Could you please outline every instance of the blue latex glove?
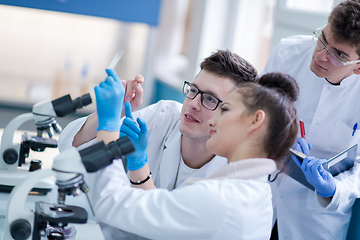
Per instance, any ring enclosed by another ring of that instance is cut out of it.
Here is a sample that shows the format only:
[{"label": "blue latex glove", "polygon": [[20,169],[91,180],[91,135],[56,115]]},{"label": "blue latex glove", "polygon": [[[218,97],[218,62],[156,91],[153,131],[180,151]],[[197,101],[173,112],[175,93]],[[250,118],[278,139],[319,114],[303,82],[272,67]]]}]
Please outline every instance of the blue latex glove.
[{"label": "blue latex glove", "polygon": [[322,164],[326,162],[326,160],[324,159],[318,159],[314,157],[306,157],[301,165],[301,168],[308,182],[316,189],[317,193],[318,194],[323,197],[330,197],[334,195],[335,194],[336,186],[335,181],[333,177],[330,172],[326,171],[323,167]]},{"label": "blue latex glove", "polygon": [[108,76],[104,81],[94,88],[96,99],[96,104],[98,119],[98,126],[97,130],[115,131],[119,131],[120,127],[120,122],[122,109],[124,98],[125,90],[121,81],[114,70],[110,69],[105,69]]},{"label": "blue latex glove", "polygon": [[[303,153],[307,156],[309,155],[309,151],[310,151],[312,147],[309,143],[308,145],[306,141],[304,138],[297,137],[297,138],[293,146],[291,147],[295,150]],[[294,155],[291,155],[291,157],[296,164],[300,167],[301,163]]]},{"label": "blue latex glove", "polygon": [[147,164],[148,160],[148,156],[146,150],[148,142],[148,130],[145,121],[137,117],[137,124],[134,119],[131,112],[131,106],[129,102],[125,102],[125,116],[126,116],[120,129],[120,137],[128,136],[132,142],[135,148],[135,152],[127,156],[127,160],[128,170],[133,171],[143,168]]}]

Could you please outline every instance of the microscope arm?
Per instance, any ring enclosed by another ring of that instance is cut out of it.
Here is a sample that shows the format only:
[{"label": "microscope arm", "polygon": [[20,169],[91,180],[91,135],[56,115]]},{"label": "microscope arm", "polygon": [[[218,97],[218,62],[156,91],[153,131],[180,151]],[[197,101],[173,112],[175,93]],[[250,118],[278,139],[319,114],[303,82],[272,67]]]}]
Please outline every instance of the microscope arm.
[{"label": "microscope arm", "polygon": [[18,166],[19,165],[15,164],[17,162],[20,149],[20,144],[17,144],[13,143],[13,139],[15,132],[19,127],[21,125],[27,121],[33,119],[33,114],[31,113],[26,113],[18,116],[11,120],[6,126],[3,132],[2,138],[1,139],[1,143],[0,150],[1,158],[5,160],[4,161],[0,161],[0,169],[12,170],[16,170]]},{"label": "microscope arm", "polygon": [[14,188],[10,194],[7,209],[7,214],[5,220],[4,232],[2,240],[9,240],[13,238],[10,233],[16,234],[16,233],[20,234],[24,232],[29,232],[29,236],[25,239],[31,239],[32,226],[34,225],[34,213],[29,209],[25,209],[25,204],[27,197],[29,193],[36,183],[45,178],[48,178],[52,176],[55,176],[55,172],[51,170],[43,170],[41,171],[36,171],[30,174],[26,177],[22,179],[21,183]]}]

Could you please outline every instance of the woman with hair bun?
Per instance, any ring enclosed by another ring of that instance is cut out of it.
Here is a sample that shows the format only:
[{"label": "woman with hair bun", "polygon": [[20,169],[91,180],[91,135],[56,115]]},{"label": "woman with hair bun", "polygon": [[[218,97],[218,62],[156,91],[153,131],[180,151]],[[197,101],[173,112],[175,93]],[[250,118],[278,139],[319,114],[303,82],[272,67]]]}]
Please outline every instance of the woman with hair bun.
[{"label": "woman with hair bun", "polygon": [[[269,73],[264,75],[254,83],[244,83],[230,93],[220,105],[221,109],[220,113],[207,122],[211,129],[209,133],[210,137],[207,142],[207,148],[215,154],[228,158],[228,164],[206,179],[193,179],[182,186],[172,191],[165,189],[153,189],[147,190],[131,187],[125,171],[119,173],[123,181],[112,189],[104,189],[104,185],[111,180],[103,169],[92,175],[89,195],[97,219],[119,229],[152,239],[269,239],[272,227],[272,198],[270,186],[267,181],[268,177],[289,153],[288,149],[293,145],[297,135],[297,116],[295,105],[299,92],[296,82],[290,76],[279,73]],[[132,120],[134,124],[128,124],[125,132],[131,139],[138,155],[142,156],[146,150],[139,149],[137,143],[141,141],[147,141],[147,131],[145,122]],[[95,90],[97,102],[110,102],[110,99],[123,94],[122,84],[114,80],[97,86]],[[98,133],[98,140],[107,143],[114,140],[119,136],[119,132],[109,132],[101,129]],[[114,115],[120,116],[122,105],[120,100],[117,106],[112,107],[117,111]]]}]

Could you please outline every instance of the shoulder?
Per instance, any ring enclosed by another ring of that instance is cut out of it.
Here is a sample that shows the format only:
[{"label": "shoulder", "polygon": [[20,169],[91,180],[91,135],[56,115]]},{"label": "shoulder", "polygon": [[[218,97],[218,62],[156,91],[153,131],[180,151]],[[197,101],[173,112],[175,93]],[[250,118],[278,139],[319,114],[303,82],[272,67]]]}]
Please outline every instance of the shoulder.
[{"label": "shoulder", "polygon": [[162,100],[158,102],[133,113],[134,118],[142,118],[146,123],[148,127],[149,131],[160,128],[166,132],[174,127],[180,119],[180,115],[182,107],[182,104],[178,102],[170,100]]},{"label": "shoulder", "polygon": [[151,113],[156,114],[160,113],[167,114],[171,114],[173,113],[178,114],[181,112],[182,104],[178,102],[171,100],[160,100],[159,102],[152,104],[138,111],[134,112],[134,114],[139,114],[147,112],[145,113],[147,114]]},{"label": "shoulder", "polygon": [[314,44],[311,36],[296,35],[298,36],[292,36],[282,39],[275,48],[272,53],[262,73],[263,74],[268,72],[279,71],[288,73],[294,68],[294,64],[299,65],[303,65],[307,61],[313,50],[315,45]]},{"label": "shoulder", "polygon": [[275,50],[275,53],[279,55],[279,57],[280,57],[286,60],[286,58],[291,57],[295,55],[302,55],[305,51],[306,53],[309,49],[313,49],[314,45],[313,41],[311,36],[297,35],[296,36],[292,36],[282,39],[279,43]]}]

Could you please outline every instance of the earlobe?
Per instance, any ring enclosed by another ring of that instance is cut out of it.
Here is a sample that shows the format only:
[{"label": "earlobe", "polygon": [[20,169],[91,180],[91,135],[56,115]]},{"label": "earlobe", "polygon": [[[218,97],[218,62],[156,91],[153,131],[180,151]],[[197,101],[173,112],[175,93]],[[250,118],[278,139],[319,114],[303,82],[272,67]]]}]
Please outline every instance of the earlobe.
[{"label": "earlobe", "polygon": [[360,66],[354,70],[354,72],[356,75],[360,75]]}]

